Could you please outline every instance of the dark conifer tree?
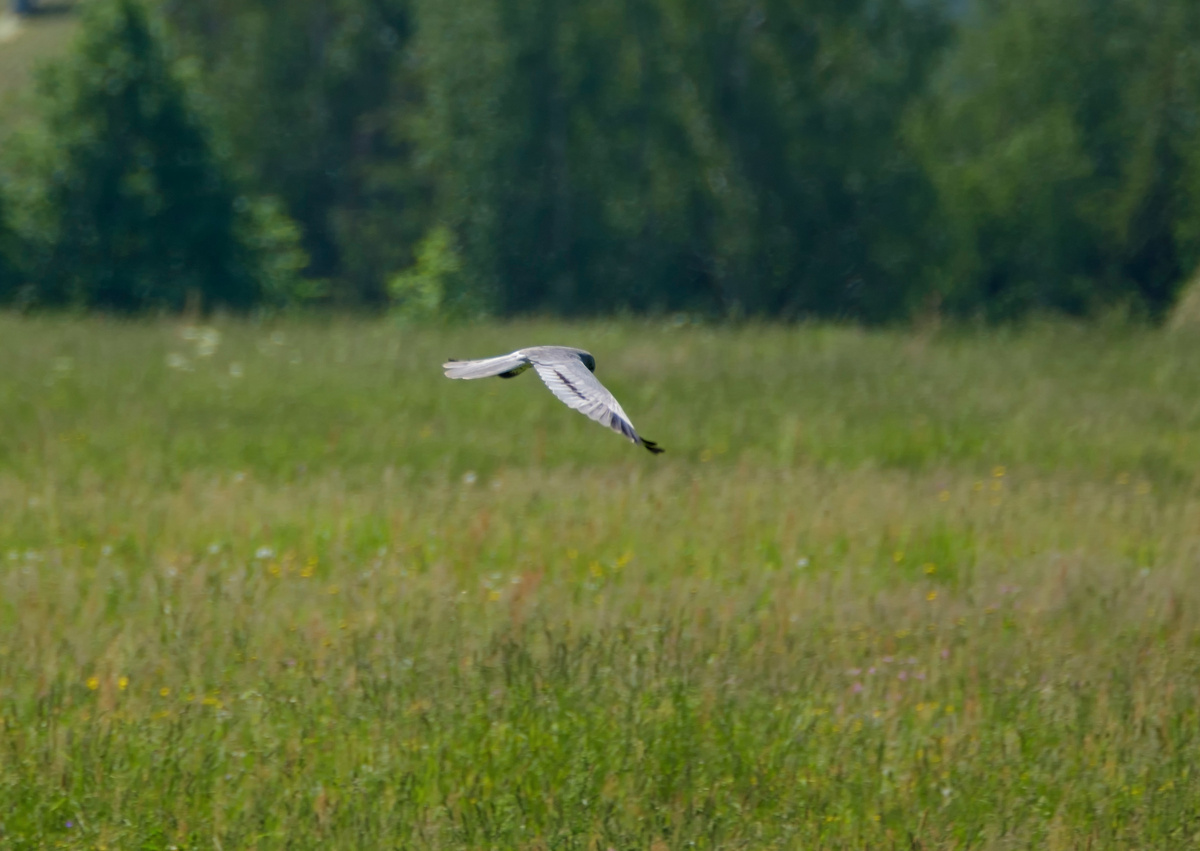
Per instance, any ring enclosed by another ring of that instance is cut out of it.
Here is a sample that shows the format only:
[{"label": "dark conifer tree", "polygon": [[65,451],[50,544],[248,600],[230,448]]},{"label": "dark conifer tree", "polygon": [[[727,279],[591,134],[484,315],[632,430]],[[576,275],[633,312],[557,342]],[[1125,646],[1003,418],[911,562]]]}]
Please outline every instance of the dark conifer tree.
[{"label": "dark conifer tree", "polygon": [[37,302],[130,311],[154,308],[179,309],[196,296],[206,305],[243,309],[278,295],[297,265],[293,232],[277,212],[243,193],[215,141],[211,128],[163,39],[157,21],[140,0],[102,0],[86,4],[81,34],[72,55],[43,82],[42,96],[47,105],[34,194],[40,206],[39,250],[32,257]]}]

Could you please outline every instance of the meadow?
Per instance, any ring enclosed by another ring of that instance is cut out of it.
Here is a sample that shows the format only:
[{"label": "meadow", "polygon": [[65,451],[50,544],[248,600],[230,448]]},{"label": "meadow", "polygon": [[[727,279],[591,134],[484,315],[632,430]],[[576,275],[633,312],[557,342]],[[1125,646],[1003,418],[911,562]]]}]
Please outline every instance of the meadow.
[{"label": "meadow", "polygon": [[[1143,327],[1033,324],[1023,328],[874,331],[825,326],[713,328],[680,321],[569,324],[533,321],[439,329],[348,319],[118,321],[0,315],[0,848],[689,849],[1195,848],[1200,842],[1200,339]],[[536,343],[585,347],[640,431],[667,449],[656,458],[561,406],[531,373],[513,381],[448,382],[439,369],[445,357],[483,357]]]}]

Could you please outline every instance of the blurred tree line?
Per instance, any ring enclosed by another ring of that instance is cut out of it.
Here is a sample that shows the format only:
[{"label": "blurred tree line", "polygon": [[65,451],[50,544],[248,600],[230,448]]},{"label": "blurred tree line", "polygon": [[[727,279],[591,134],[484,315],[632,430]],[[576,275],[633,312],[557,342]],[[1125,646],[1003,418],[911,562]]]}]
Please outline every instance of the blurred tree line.
[{"label": "blurred tree line", "polygon": [[197,291],[207,304],[234,307],[305,300],[344,306],[395,306],[413,315],[693,311],[713,316],[833,316],[886,322],[929,309],[1006,319],[1045,309],[1082,315],[1115,306],[1161,315],[1200,261],[1200,5],[1191,0],[980,0],[972,5],[925,0],[303,0],[91,0],[78,49],[42,86],[44,119],[6,152],[0,204],[0,299],[130,309],[179,306]]}]

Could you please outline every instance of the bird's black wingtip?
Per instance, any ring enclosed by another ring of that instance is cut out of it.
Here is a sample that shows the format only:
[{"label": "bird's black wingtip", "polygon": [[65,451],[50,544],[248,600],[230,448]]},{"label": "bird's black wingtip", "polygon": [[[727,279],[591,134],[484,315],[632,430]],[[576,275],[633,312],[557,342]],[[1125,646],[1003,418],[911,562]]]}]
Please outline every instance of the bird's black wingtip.
[{"label": "bird's black wingtip", "polygon": [[662,454],[665,450],[659,446],[658,446],[656,442],[642,438],[641,443],[645,448],[653,454]]}]

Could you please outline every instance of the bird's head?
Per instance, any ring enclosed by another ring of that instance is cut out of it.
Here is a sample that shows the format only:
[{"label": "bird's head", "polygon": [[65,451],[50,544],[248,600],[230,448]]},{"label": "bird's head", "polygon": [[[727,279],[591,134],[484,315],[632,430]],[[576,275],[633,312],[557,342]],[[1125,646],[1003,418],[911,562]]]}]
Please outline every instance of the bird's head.
[{"label": "bird's head", "polygon": [[596,366],[594,357],[589,353],[584,352],[580,354],[580,359],[589,370],[594,373]]}]

